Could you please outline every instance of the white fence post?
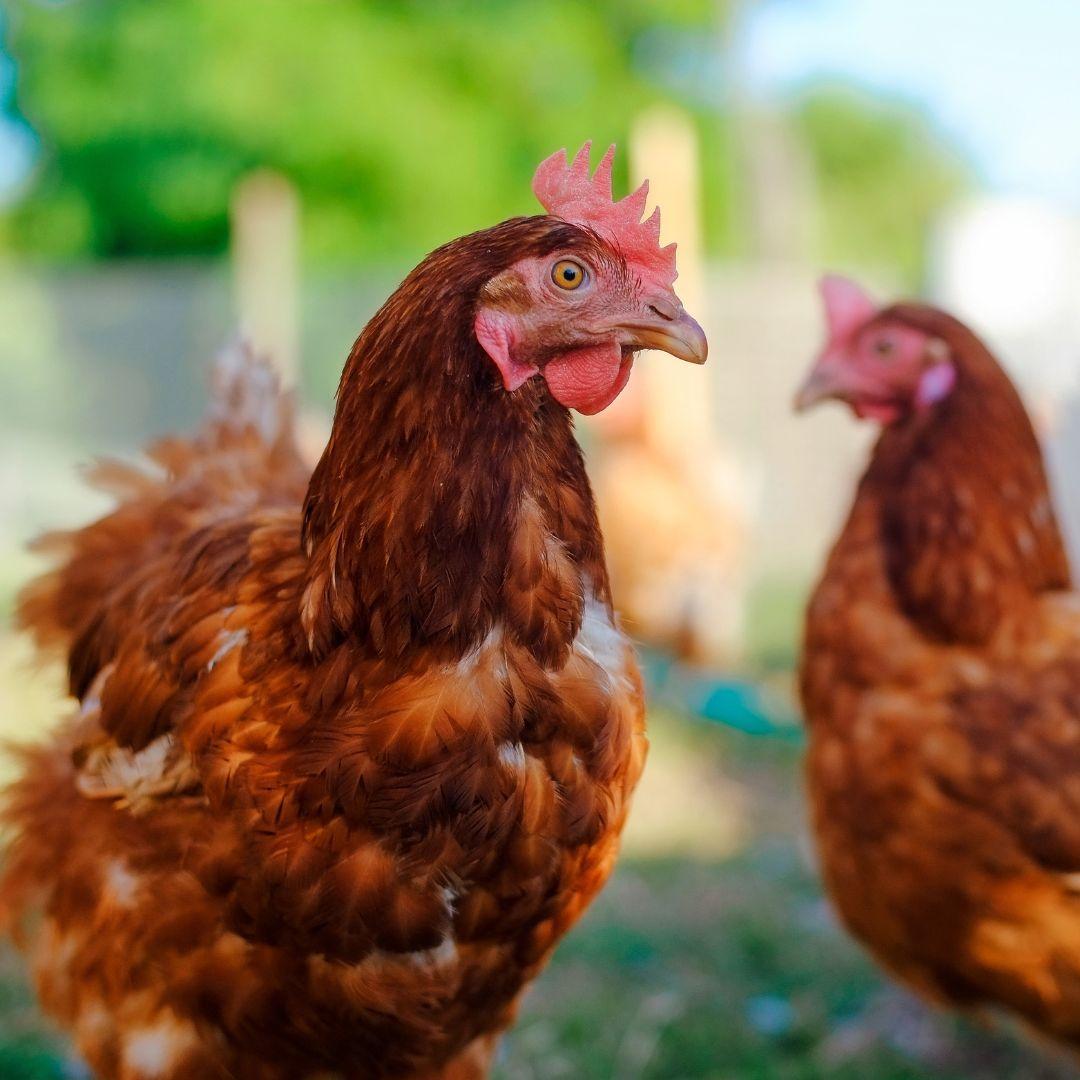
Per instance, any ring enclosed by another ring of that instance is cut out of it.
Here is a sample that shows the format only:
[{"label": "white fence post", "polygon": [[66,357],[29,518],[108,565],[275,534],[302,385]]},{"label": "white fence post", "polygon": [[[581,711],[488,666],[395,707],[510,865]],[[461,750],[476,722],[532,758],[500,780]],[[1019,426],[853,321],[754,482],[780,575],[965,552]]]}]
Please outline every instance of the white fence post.
[{"label": "white fence post", "polygon": [[235,293],[241,333],[250,341],[257,351],[268,356],[279,372],[285,386],[297,385],[299,378],[298,261],[299,209],[297,194],[292,184],[278,173],[258,170],[237,184],[231,207],[232,253]]}]

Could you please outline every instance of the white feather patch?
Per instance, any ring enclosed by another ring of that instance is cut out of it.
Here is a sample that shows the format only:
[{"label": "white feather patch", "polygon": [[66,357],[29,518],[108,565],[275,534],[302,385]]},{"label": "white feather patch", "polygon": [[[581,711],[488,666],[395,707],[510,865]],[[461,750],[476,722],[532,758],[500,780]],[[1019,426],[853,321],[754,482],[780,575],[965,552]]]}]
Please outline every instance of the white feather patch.
[{"label": "white feather patch", "polygon": [[526,758],[524,747],[520,742],[503,742],[496,751],[500,762],[511,769],[520,769],[525,766]]},{"label": "white feather patch", "polygon": [[601,603],[587,586],[581,629],[573,645],[575,652],[599,666],[621,688],[627,688],[629,684],[629,661],[630,657],[629,642],[610,615],[605,604]]},{"label": "white feather patch", "polygon": [[234,649],[245,644],[248,640],[248,630],[241,629],[232,631],[220,631],[217,640],[217,648],[207,665],[207,671],[210,671]]},{"label": "white feather patch", "polygon": [[123,1055],[124,1065],[137,1076],[151,1078],[164,1075],[169,1071],[183,1053],[198,1043],[197,1033],[192,1025],[168,1014],[149,1026],[132,1030],[125,1039]]}]

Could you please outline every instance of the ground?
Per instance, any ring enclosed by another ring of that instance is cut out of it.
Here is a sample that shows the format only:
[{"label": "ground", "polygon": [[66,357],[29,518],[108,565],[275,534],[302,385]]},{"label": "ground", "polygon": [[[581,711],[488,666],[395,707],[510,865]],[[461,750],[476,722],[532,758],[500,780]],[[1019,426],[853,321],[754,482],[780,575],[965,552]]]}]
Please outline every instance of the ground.
[{"label": "ground", "polygon": [[[1080,1069],[1034,1048],[1016,1034],[933,1013],[888,982],[837,925],[817,883],[803,819],[797,731],[764,736],[735,731],[664,708],[651,717],[652,753],[633,816],[624,858],[611,884],[562,947],[527,999],[520,1022],[504,1042],[495,1080],[949,1080],[1059,1080],[1080,1076]],[[80,1075],[33,1007],[16,957],[0,952],[0,1080],[59,1080]],[[0,638],[0,714],[6,735],[35,730],[50,707],[49,673],[27,674],[23,648]]]},{"label": "ground", "polygon": [[[1080,1076],[1080,1070],[1052,1052],[1040,1052],[1014,1032],[993,1030],[930,1011],[884,978],[837,924],[818,886],[803,826],[798,746],[712,728],[702,729],[662,716],[653,725],[658,774],[669,774],[677,756],[684,770],[695,760],[714,773],[713,789],[732,805],[736,825],[714,821],[719,803],[698,806],[697,827],[725,829],[729,854],[686,851],[695,845],[669,836],[676,857],[639,856],[635,837],[611,885],[559,951],[549,971],[534,987],[520,1022],[508,1040],[497,1075],[502,1080],[544,1080],[560,1076],[592,1080],[922,1080],[1059,1080]],[[649,791],[634,812],[647,815],[656,803]]]}]

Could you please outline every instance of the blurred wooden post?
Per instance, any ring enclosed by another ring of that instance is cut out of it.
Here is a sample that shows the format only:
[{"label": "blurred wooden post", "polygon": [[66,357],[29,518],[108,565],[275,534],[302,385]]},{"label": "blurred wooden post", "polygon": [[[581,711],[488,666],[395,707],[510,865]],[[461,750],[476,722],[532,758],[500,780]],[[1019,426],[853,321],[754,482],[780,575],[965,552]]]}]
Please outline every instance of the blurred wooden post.
[{"label": "blurred wooden post", "polygon": [[[686,114],[674,108],[660,107],[642,114],[631,132],[630,165],[634,187],[647,177],[650,182],[650,205],[661,206],[662,243],[677,239],[679,276],[675,287],[687,310],[704,323],[706,294],[701,215],[700,154],[696,132]],[[668,460],[699,466],[713,439],[713,415],[710,370],[683,363],[671,357],[659,354],[648,357],[636,373],[642,384],[645,440]]]},{"label": "blurred wooden post", "polygon": [[259,170],[237,184],[231,204],[231,240],[235,294],[241,334],[250,341],[258,352],[267,356],[279,372],[284,385],[293,386],[299,382],[298,262],[299,207],[296,191],[287,179],[274,172]]},{"label": "blurred wooden post", "polygon": [[[594,472],[616,600],[640,638],[670,647],[685,657],[721,665],[736,661],[741,647],[743,518],[729,482],[734,466],[717,432],[716,381],[711,367],[698,368],[661,353],[643,358],[631,383],[634,409],[627,423],[607,428],[609,443]],[[688,310],[705,324],[708,320],[706,271],[703,248],[699,145],[694,127],[685,113],[673,108],[658,108],[641,115],[631,131],[630,162],[633,184],[649,177],[651,202],[662,208],[662,243],[677,239],[679,276],[675,288]],[[651,524],[643,537],[642,522]]]}]

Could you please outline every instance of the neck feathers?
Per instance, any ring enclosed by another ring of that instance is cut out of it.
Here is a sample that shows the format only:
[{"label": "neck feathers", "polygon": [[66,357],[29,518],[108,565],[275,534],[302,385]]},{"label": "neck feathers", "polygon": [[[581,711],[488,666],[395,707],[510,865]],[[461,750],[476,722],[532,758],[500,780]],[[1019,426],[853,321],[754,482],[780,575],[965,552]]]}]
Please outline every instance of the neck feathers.
[{"label": "neck feathers", "polygon": [[905,305],[890,312],[947,341],[957,367],[957,384],[950,396],[924,417],[916,417],[883,432],[862,489],[881,506],[881,530],[890,580],[903,609],[927,634],[944,640],[975,644],[986,643],[1004,618],[1025,608],[1041,592],[1069,587],[1070,577],[1063,542],[1055,519],[1039,444],[1018,393],[983,344],[963,325],[933,309]]},{"label": "neck feathers", "polygon": [[355,345],[343,373],[332,436],[312,478],[305,506],[303,540],[310,561],[301,617],[312,653],[320,655],[347,639],[368,655],[406,664],[418,656],[453,661],[466,655],[496,629],[529,650],[547,667],[564,663],[581,622],[584,590],[589,583],[607,600],[607,581],[594,503],[568,413],[533,382],[511,395],[503,390],[472,332],[473,288],[452,270],[444,248],[419,267],[373,319]]}]

